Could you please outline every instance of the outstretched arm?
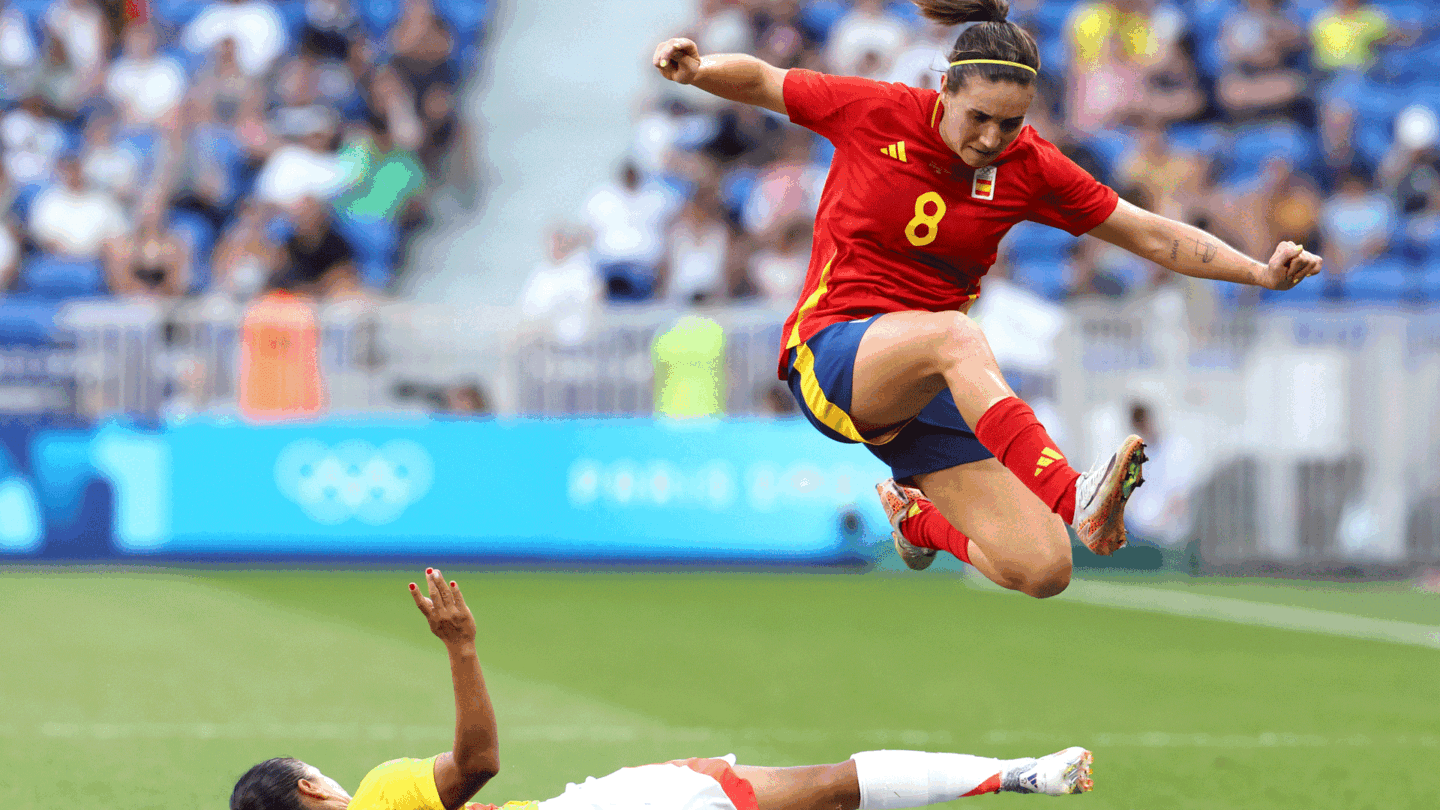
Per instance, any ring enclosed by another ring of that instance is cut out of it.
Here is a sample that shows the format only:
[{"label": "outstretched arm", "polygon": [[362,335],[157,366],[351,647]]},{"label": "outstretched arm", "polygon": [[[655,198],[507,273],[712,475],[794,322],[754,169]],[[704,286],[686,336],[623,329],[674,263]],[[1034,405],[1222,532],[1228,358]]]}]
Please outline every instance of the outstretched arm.
[{"label": "outstretched arm", "polygon": [[667,40],[656,47],[652,62],[665,78],[681,84],[690,84],[722,98],[765,108],[781,114],[787,114],[783,96],[783,86],[786,71],[747,54],[723,54],[700,57],[696,43],[684,37]]},{"label": "outstretched arm", "polygon": [[456,731],[453,751],[442,754],[435,760],[434,774],[438,794],[447,810],[457,810],[498,773],[498,737],[494,713],[481,671],[475,647],[475,621],[456,583],[447,583],[438,569],[427,569],[426,581],[429,597],[422,596],[414,582],[409,586],[417,606],[426,617],[432,631],[445,644],[449,657],[456,704]]},{"label": "outstretched arm", "polygon": [[1305,278],[1319,273],[1322,263],[1321,257],[1292,242],[1281,242],[1267,263],[1256,261],[1202,230],[1142,209],[1122,199],[1110,217],[1088,233],[1183,275],[1260,286],[1274,290],[1288,290]]}]

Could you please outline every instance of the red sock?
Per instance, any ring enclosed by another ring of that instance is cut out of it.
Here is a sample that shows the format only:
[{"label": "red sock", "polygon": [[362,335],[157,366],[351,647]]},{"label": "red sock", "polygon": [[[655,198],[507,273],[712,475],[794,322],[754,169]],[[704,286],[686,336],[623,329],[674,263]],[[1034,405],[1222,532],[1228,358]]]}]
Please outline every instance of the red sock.
[{"label": "red sock", "polygon": [[919,504],[919,512],[902,520],[900,526],[903,536],[914,545],[934,549],[947,551],[965,563],[970,564],[968,549],[969,539],[962,533],[953,527],[933,504],[922,500]]},{"label": "red sock", "polygon": [[1075,482],[1079,475],[1067,462],[1027,404],[1018,398],[1010,397],[997,402],[985,412],[974,427],[975,434],[981,443],[1051,509],[1069,524],[1074,521],[1075,499]]},{"label": "red sock", "polygon": [[964,797],[1001,792],[1002,786],[1002,775],[997,773],[987,779],[975,788],[961,797]]}]

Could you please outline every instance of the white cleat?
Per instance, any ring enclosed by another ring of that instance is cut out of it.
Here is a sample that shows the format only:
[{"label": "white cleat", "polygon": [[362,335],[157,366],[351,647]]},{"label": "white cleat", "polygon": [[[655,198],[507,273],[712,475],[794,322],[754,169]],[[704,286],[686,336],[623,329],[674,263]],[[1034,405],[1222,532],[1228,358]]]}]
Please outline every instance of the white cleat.
[{"label": "white cleat", "polygon": [[892,537],[897,552],[906,565],[913,570],[923,570],[932,564],[936,556],[936,550],[917,546],[905,539],[899,528],[901,522],[906,518],[918,512],[920,503],[930,501],[920,490],[898,484],[894,479],[888,479],[876,485],[877,493],[893,530]]},{"label": "white cleat", "polygon": [[1099,462],[1088,471],[1081,474],[1076,482],[1076,507],[1072,526],[1081,542],[1097,555],[1108,556],[1126,544],[1127,538],[1123,518],[1125,506],[1133,490],[1143,484],[1142,465],[1147,459],[1144,453],[1145,445],[1139,436],[1131,435],[1125,439],[1118,451],[1102,466]]},{"label": "white cleat", "polygon": [[1002,791],[1056,796],[1089,792],[1093,787],[1091,776],[1093,757],[1091,752],[1081,747],[1073,747],[1033,760],[1012,769],[1002,775]]}]

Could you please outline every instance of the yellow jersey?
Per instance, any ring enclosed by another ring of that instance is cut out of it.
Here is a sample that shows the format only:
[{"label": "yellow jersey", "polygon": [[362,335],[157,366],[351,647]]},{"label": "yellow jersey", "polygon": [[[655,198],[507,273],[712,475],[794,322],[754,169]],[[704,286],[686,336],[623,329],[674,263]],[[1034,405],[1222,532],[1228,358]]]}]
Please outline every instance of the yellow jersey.
[{"label": "yellow jersey", "polygon": [[[424,760],[407,758],[389,761],[371,770],[362,781],[355,793],[349,806],[351,810],[445,810],[434,779],[435,756]],[[506,802],[503,810],[538,810],[538,802]],[[502,810],[494,805],[467,804],[468,810]]]}]

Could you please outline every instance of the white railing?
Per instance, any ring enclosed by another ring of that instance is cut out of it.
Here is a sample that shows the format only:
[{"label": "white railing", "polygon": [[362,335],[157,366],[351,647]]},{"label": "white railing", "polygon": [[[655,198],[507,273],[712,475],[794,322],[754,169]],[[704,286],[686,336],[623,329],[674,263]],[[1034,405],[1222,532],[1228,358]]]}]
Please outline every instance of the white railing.
[{"label": "white railing", "polygon": [[[1071,456],[1084,462],[1109,450],[1127,430],[1127,406],[1136,398],[1150,403],[1164,433],[1185,439],[1194,452],[1193,526],[1208,558],[1219,562],[1274,561],[1440,562],[1440,312],[1345,309],[1224,313],[1197,317],[1175,291],[1124,304],[1081,303],[1068,309],[1050,370],[1023,374],[1022,395],[1049,398]],[[320,360],[332,413],[395,412],[425,407],[401,395],[403,386],[478,382],[500,414],[571,415],[641,415],[653,412],[652,339],[681,313],[667,308],[635,308],[599,313],[587,340],[561,343],[508,308],[344,304],[320,309]],[[181,403],[214,411],[234,408],[242,312],[232,304],[205,300],[170,309],[147,303],[91,302],[72,304],[62,314],[62,324],[74,334],[75,407],[89,417],[121,412],[159,415]],[[757,413],[774,374],[784,312],[737,309],[707,311],[726,331],[726,403],[731,414]]]}]

